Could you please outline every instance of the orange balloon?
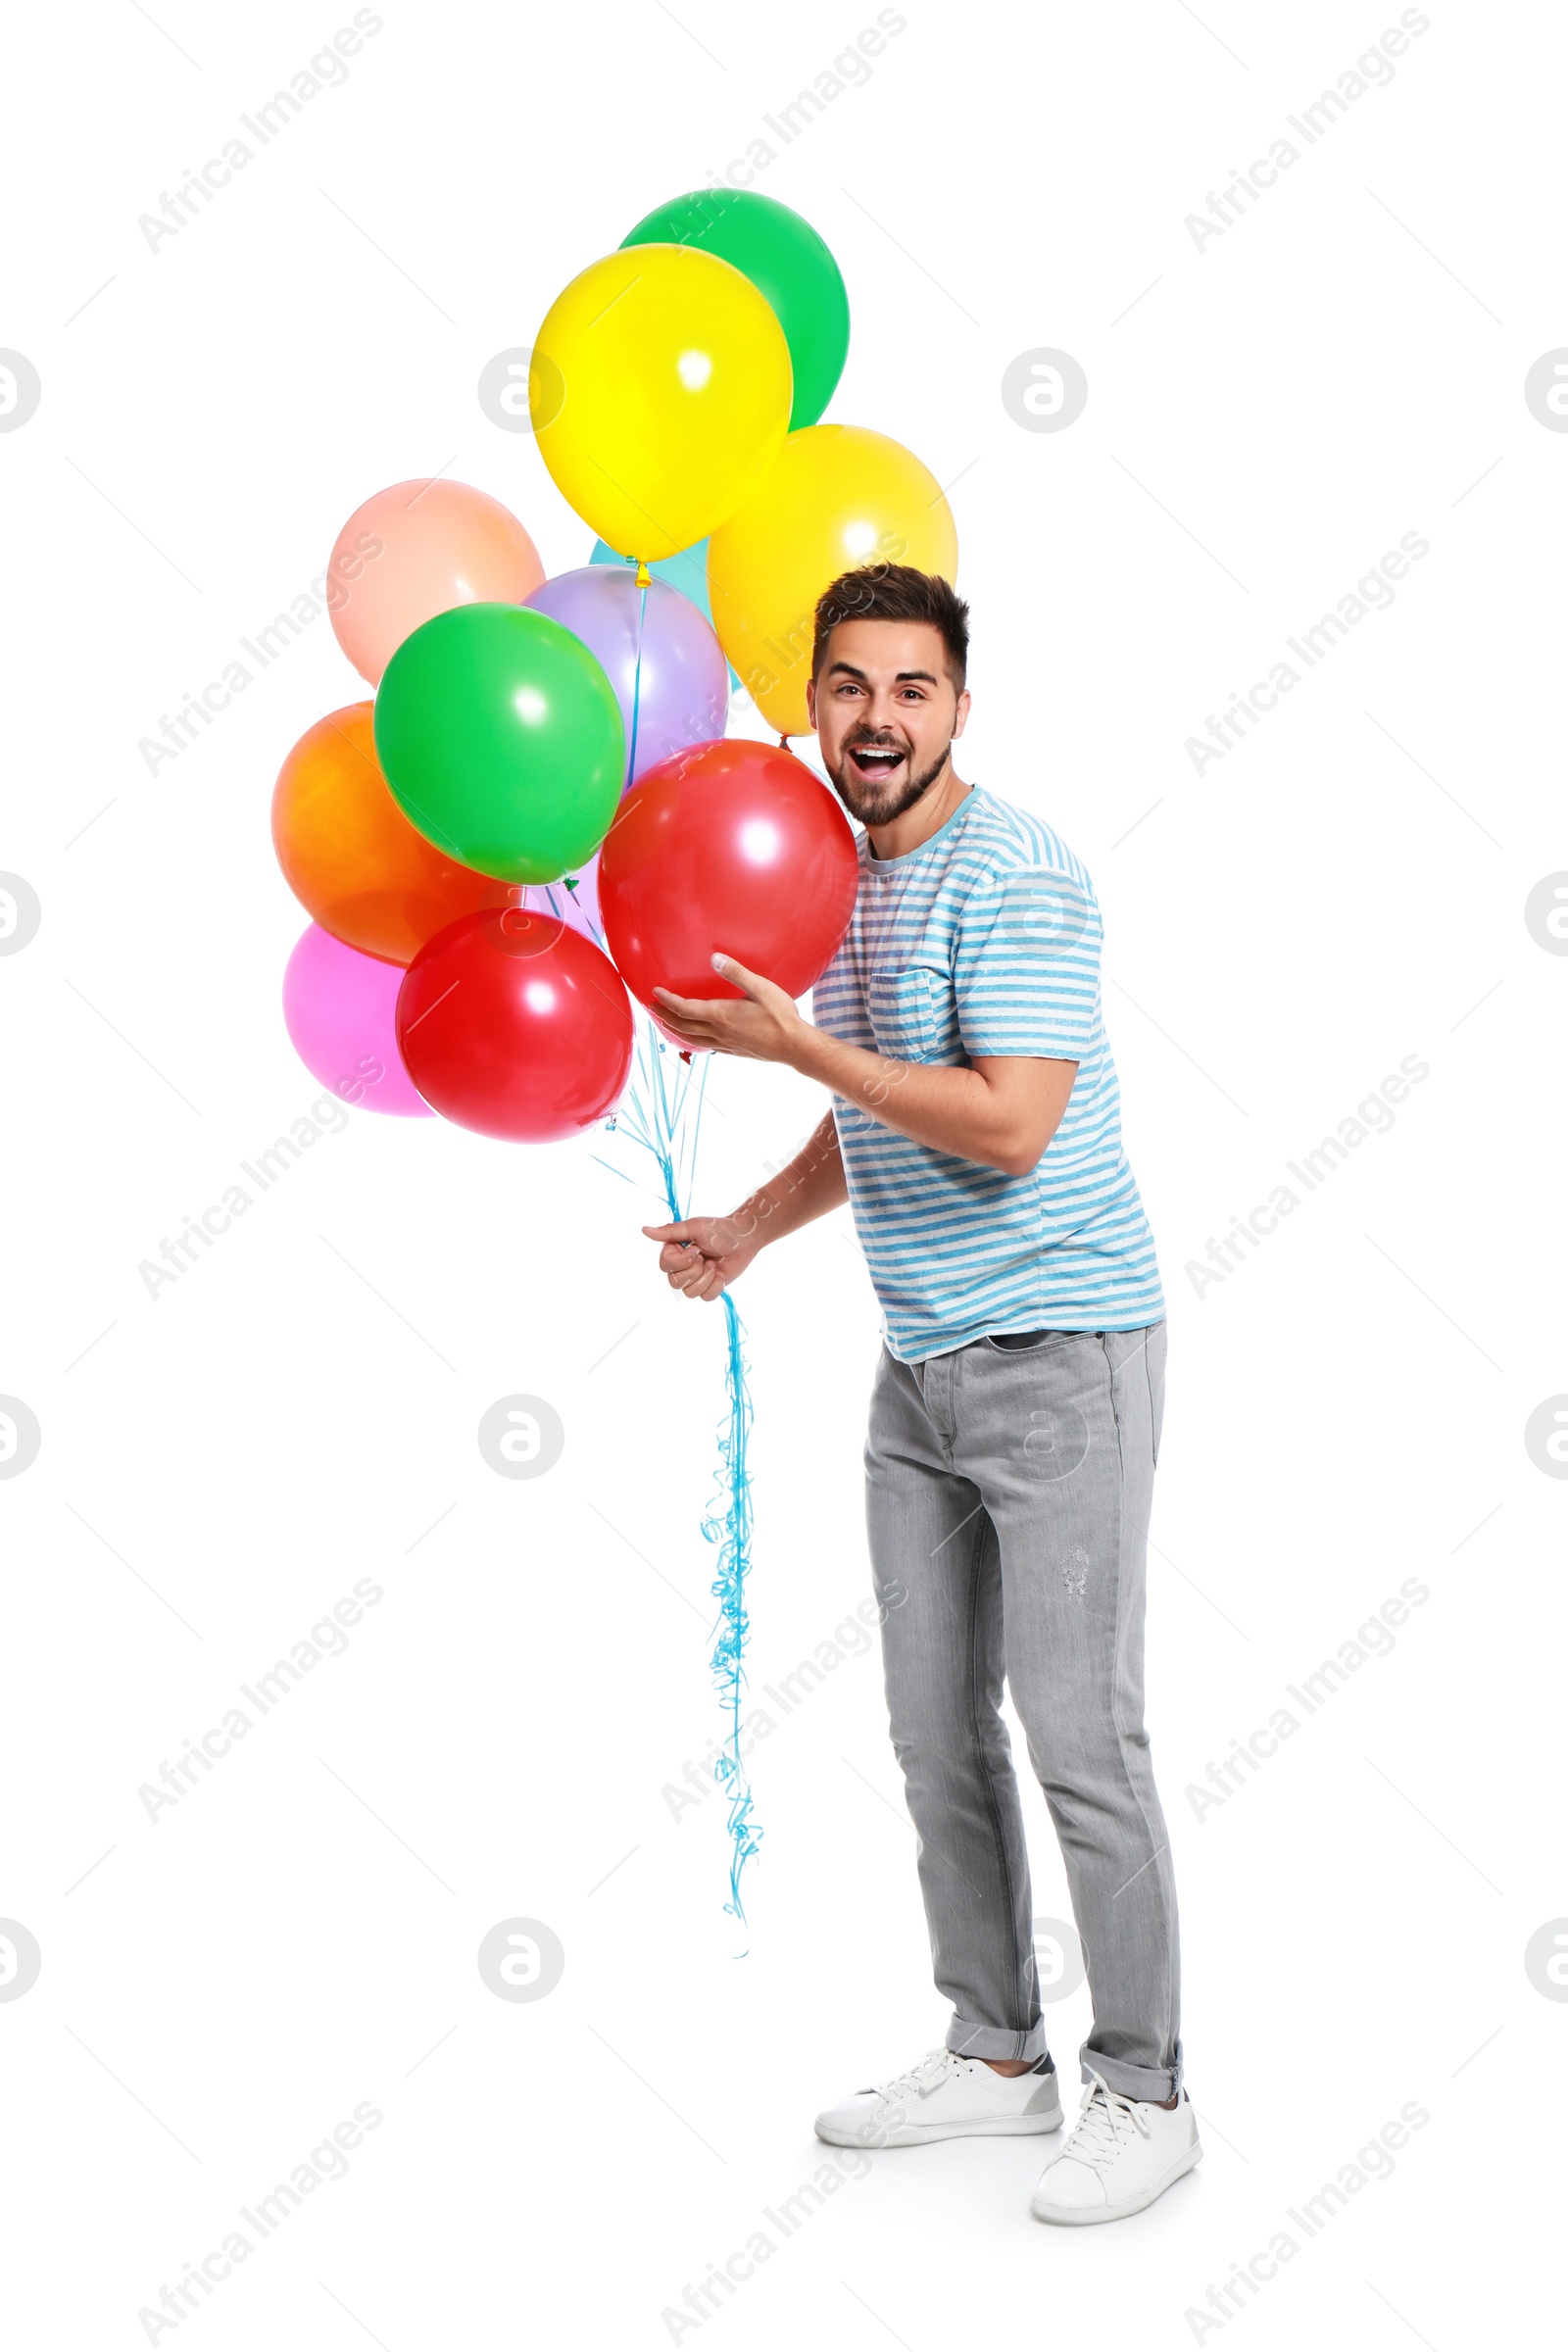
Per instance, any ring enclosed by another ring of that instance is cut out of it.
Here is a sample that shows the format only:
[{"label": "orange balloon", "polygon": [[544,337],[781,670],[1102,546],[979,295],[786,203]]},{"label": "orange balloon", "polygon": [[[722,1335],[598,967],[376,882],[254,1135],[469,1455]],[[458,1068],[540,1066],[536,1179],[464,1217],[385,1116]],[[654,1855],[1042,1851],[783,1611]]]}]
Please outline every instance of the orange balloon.
[{"label": "orange balloon", "polygon": [[334,545],[328,566],[328,605],[333,628],[343,652],[369,684],[377,684],[394,651],[414,629],[440,612],[470,602],[522,603],[545,579],[544,565],[526,529],[499,501],[470,486],[438,478],[399,483],[368,498],[345,523]]},{"label": "orange balloon", "polygon": [[435,933],[464,914],[514,903],[514,887],[455,862],[416,830],[392,797],[374,753],[371,702],[363,702],[333,712],[311,727],[288,755],[275,786],[271,814],[273,845],[288,885],[318,925],[349,946],[395,964],[407,965]]}]

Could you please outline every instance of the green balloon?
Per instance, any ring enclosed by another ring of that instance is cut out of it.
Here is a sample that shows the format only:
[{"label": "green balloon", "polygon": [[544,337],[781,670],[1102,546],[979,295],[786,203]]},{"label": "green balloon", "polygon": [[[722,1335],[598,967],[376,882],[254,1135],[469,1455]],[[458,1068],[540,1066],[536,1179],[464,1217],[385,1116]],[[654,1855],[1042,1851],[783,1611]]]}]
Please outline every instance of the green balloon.
[{"label": "green balloon", "polygon": [[376,753],[393,797],[419,832],[461,864],[511,883],[544,883],[583,866],[610,827],[625,781],[626,748],[618,702],[604,668],[578,637],[545,613],[508,603],[476,603],[453,608],[420,625],[397,648],[381,679],[373,707]]},{"label": "green balloon", "polygon": [[806,220],[775,200],[753,192],[711,187],[685,194],[654,210],[623,238],[622,245],[668,243],[692,246],[728,262],[756,284],[778,317],[789,346],[794,371],[794,396],[789,429],[814,424],[821,416],[840,378],[849,347],[850,318],[846,286],[831,250]]}]

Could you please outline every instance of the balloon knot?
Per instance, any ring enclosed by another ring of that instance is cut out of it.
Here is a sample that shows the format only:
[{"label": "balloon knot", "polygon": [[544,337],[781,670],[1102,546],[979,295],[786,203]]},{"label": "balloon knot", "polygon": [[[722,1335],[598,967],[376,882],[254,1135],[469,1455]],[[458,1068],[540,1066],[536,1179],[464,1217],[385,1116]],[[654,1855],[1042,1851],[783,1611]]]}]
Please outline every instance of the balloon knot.
[{"label": "balloon knot", "polygon": [[779,738],[778,749],[788,751],[790,739],[787,734],[781,733]]},{"label": "balloon knot", "polygon": [[635,584],[640,588],[645,588],[651,584],[651,574],[647,564],[641,560],[638,560]]},{"label": "balloon knot", "polygon": [[690,1064],[693,1058],[691,1050],[681,1049],[679,1056],[684,1063]]}]

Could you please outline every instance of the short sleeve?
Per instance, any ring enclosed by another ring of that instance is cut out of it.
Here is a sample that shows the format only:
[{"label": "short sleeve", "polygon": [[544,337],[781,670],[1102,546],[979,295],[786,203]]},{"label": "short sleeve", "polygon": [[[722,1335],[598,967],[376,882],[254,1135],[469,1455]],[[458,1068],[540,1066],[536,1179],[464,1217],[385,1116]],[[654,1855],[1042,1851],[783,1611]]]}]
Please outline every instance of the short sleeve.
[{"label": "short sleeve", "polygon": [[1014,1056],[1084,1061],[1097,1035],[1100,1018],[1101,913],[1088,879],[1049,867],[998,870],[979,879],[967,894],[957,922],[954,951],[954,988],[961,1042],[970,1057]]}]

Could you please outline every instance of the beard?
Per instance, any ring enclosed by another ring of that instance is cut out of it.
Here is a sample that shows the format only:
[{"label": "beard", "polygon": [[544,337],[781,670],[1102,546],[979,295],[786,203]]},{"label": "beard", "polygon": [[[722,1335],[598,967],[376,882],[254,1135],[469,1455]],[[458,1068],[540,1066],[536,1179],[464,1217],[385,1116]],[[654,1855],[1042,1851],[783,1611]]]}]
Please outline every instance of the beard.
[{"label": "beard", "polygon": [[[824,764],[833,784],[852,818],[868,828],[888,825],[917,804],[949,764],[951,742],[923,772],[915,771],[907,747],[868,734],[847,740],[837,768]],[[884,781],[863,776],[852,763],[851,751],[875,745],[904,751],[905,766],[897,777]]]}]

